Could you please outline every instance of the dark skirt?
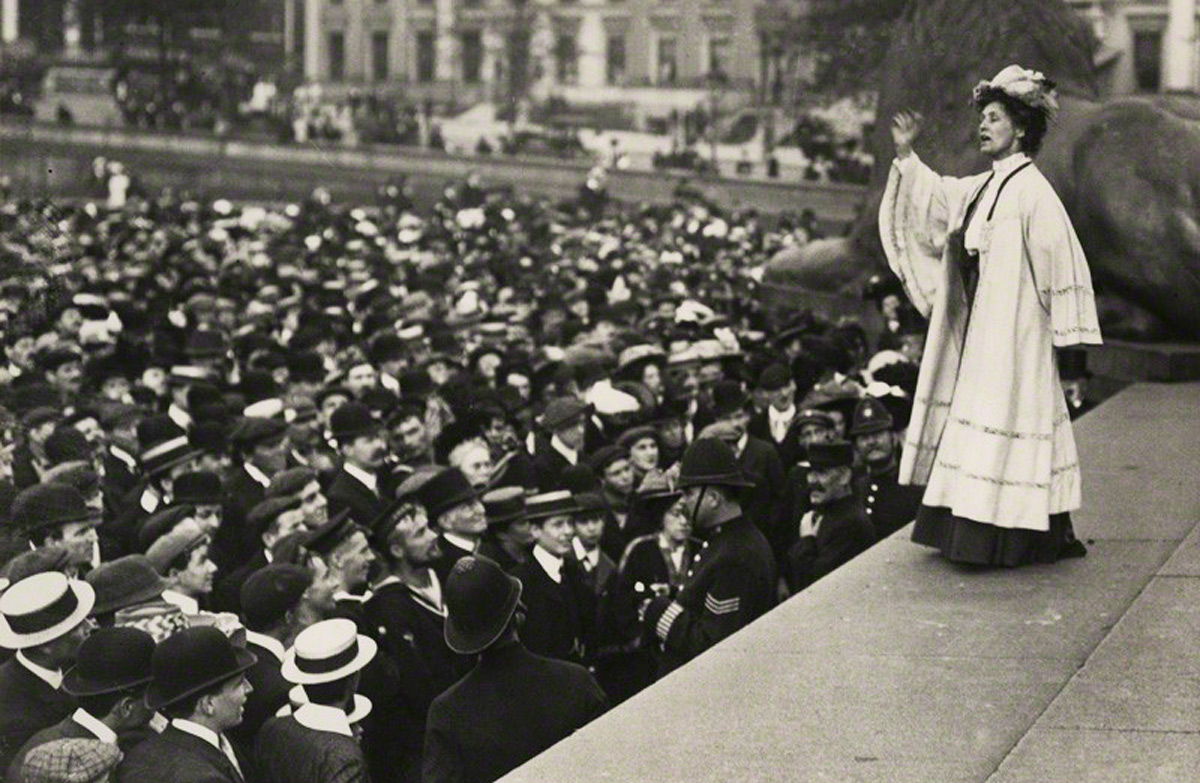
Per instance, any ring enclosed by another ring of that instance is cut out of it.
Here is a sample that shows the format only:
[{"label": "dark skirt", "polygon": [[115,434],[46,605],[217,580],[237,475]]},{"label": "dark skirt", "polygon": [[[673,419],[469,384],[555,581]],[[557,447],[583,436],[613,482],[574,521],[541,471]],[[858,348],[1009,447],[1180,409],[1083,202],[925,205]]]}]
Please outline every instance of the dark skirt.
[{"label": "dark skirt", "polygon": [[1049,521],[1049,530],[1044,532],[1015,528],[1004,528],[953,515],[949,508],[921,505],[914,524],[912,539],[915,543],[939,549],[946,558],[954,562],[977,565],[1014,567],[1036,563],[1052,563],[1064,558],[1085,556],[1087,550],[1074,535],[1069,513],[1051,514]]}]

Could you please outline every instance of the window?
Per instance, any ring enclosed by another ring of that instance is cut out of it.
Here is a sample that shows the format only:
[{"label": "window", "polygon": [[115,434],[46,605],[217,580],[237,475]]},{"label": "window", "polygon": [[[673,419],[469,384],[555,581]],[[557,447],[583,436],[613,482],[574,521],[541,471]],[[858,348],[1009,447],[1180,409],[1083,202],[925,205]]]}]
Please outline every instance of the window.
[{"label": "window", "polygon": [[606,80],[609,85],[618,85],[624,81],[626,73],[626,40],[624,34],[610,34],[607,39],[606,48]]},{"label": "window", "polygon": [[433,31],[419,31],[416,36],[417,80],[426,83],[434,81],[436,75],[435,70],[435,39]]},{"label": "window", "polygon": [[555,43],[555,54],[556,80],[562,84],[575,84],[578,79],[578,60],[575,35],[571,34],[559,34]]},{"label": "window", "polygon": [[464,83],[475,84],[481,82],[482,62],[482,50],[481,33],[477,31],[467,31],[461,35],[461,47],[462,79]]},{"label": "window", "polygon": [[711,75],[729,77],[729,70],[731,42],[729,36],[714,36],[709,39],[708,54],[709,55],[707,72]]},{"label": "window", "polygon": [[329,78],[333,81],[340,81],[344,79],[345,73],[345,40],[343,31],[331,31],[328,35],[328,48]]},{"label": "window", "polygon": [[1161,31],[1135,31],[1133,39],[1133,65],[1136,87],[1140,92],[1159,92],[1161,85],[1162,48],[1163,35]]},{"label": "window", "polygon": [[676,83],[678,74],[677,67],[677,42],[674,36],[659,36],[657,43],[657,65],[656,72],[658,84],[670,85]]},{"label": "window", "polygon": [[371,36],[372,58],[372,73],[375,81],[386,81],[389,76],[389,34],[385,31],[374,31]]}]

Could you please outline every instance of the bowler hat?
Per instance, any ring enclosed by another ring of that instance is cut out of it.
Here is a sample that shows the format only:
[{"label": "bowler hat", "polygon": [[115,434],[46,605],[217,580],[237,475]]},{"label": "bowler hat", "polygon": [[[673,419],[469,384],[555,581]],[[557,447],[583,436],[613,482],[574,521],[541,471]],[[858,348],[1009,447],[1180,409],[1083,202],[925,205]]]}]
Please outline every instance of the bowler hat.
[{"label": "bowler hat", "polygon": [[866,396],[856,406],[849,432],[849,436],[854,437],[884,431],[891,430],[893,425],[892,417],[884,404],[874,397]]},{"label": "bowler hat", "polygon": [[266,491],[266,498],[273,498],[299,495],[309,484],[318,481],[317,473],[311,468],[302,466],[285,470],[272,477]]},{"label": "bowler hat", "polygon": [[202,694],[248,670],[257,662],[257,657],[248,651],[236,648],[223,632],[214,626],[200,626],[183,629],[168,637],[158,644],[152,657],[153,678],[146,695],[147,706],[154,710],[160,710],[187,698]]},{"label": "bowler hat", "polygon": [[84,697],[115,693],[149,683],[153,679],[152,660],[155,644],[154,638],[144,631],[133,627],[108,627],[95,630],[78,648],[75,666],[66,673],[63,680],[63,690],[71,696]]},{"label": "bowler hat", "polygon": [[77,489],[70,485],[59,483],[46,483],[34,485],[20,492],[13,501],[9,516],[14,526],[27,535],[72,523],[98,519],[99,514],[88,508],[83,497]]},{"label": "bowler hat", "polygon": [[627,459],[629,455],[627,448],[621,445],[615,444],[611,444],[598,449],[593,453],[588,461],[589,465],[597,476],[602,476],[605,470],[614,463],[622,459]]},{"label": "bowler hat", "polygon": [[752,487],[753,483],[746,480],[735,455],[727,444],[716,438],[703,438],[689,445],[682,458],[678,484],[680,489],[707,486],[722,486],[739,488]]},{"label": "bowler hat", "polygon": [[304,685],[313,685],[341,680],[361,670],[373,659],[377,652],[377,644],[372,638],[357,633],[357,626],[353,620],[345,618],[336,618],[322,621],[308,627],[297,636],[293,645],[287,652],[280,671],[283,678],[289,682]]},{"label": "bowler hat", "polygon": [[144,552],[150,548],[156,541],[171,531],[186,519],[193,518],[195,514],[194,506],[180,504],[169,506],[157,511],[145,519],[138,528],[137,535],[137,543],[139,551]]},{"label": "bowler hat", "polygon": [[455,652],[468,655],[478,653],[493,644],[505,630],[517,606],[522,590],[521,580],[505,573],[498,564],[484,557],[467,556],[458,560],[448,576],[444,590],[444,598],[447,610],[444,633],[447,645]]},{"label": "bowler hat", "polygon": [[70,632],[86,619],[95,601],[94,589],[84,581],[71,579],[58,572],[45,572],[32,575],[12,585],[0,597],[0,648],[20,650],[41,645],[59,638]]},{"label": "bowler hat", "polygon": [[442,514],[458,506],[475,501],[478,497],[477,491],[459,468],[451,467],[443,470],[427,481],[416,494],[426,510],[430,520],[436,523]]},{"label": "bowler hat", "polygon": [[792,374],[787,366],[779,363],[774,363],[767,366],[763,371],[759,377],[759,388],[768,392],[778,391],[793,382]]},{"label": "bowler hat", "polygon": [[817,470],[852,466],[854,455],[853,445],[845,441],[834,441],[827,443],[815,443],[808,446],[808,459],[811,469]]},{"label": "bowler hat", "polygon": [[272,563],[252,573],[243,584],[240,591],[242,613],[248,630],[262,632],[275,625],[286,616],[287,612],[295,608],[306,591],[313,584],[313,574],[309,569],[288,563]]},{"label": "bowler hat", "polygon": [[482,498],[488,526],[500,525],[526,518],[526,499],[524,487],[501,487],[485,493]]},{"label": "bowler hat", "polygon": [[86,436],[79,430],[72,426],[60,425],[48,436],[44,444],[44,451],[46,459],[51,465],[74,461],[87,461],[92,459],[93,449]]},{"label": "bowler hat", "polygon": [[175,480],[173,486],[173,505],[180,505],[186,504],[195,506],[208,505],[221,505],[223,500],[222,489],[222,482],[219,474],[211,471],[195,471],[180,475]]},{"label": "bowler hat", "polygon": [[107,614],[160,597],[169,585],[156,571],[147,557],[139,554],[131,554],[100,565],[87,574],[86,580],[94,589],[96,597],[92,612],[92,616]]},{"label": "bowler hat", "polygon": [[721,380],[714,384],[712,391],[713,406],[711,412],[715,419],[723,419],[745,409],[747,402],[747,397],[741,386],[740,382],[731,380]]},{"label": "bowler hat", "polygon": [[336,409],[330,419],[330,427],[333,438],[337,441],[339,446],[344,446],[357,437],[371,434],[377,431],[381,425],[372,415],[369,407],[359,402],[347,402]]}]

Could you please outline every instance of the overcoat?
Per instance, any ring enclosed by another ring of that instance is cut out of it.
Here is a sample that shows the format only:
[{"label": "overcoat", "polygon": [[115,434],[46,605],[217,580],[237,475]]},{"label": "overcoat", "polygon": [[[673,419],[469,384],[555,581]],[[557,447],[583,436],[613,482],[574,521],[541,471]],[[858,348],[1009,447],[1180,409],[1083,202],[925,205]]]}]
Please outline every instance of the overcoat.
[{"label": "overcoat", "polygon": [[[955,516],[1002,527],[1047,531],[1051,514],[1074,511],[1081,505],[1080,468],[1053,349],[1101,342],[1091,277],[1084,253],[1057,193],[1035,165],[1013,173],[1029,159],[1021,152],[994,164],[994,173],[961,178],[939,176],[914,154],[893,162],[880,211],[879,226],[886,258],[918,311],[930,322],[900,468],[901,484],[927,484],[924,505],[949,508]],[[967,231],[967,248],[978,250],[978,283],[970,303],[948,238],[951,231],[962,227],[969,206],[979,197]],[[1013,175],[1002,192],[996,192],[1009,174]]]}]

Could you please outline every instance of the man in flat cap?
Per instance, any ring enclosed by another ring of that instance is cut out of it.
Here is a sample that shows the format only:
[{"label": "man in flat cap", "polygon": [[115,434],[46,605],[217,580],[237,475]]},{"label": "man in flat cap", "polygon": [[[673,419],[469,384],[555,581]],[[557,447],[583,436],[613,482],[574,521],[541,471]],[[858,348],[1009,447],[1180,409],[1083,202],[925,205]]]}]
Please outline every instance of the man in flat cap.
[{"label": "man in flat cap", "polygon": [[877,535],[864,510],[861,499],[856,493],[853,481],[854,447],[844,440],[813,444],[808,450],[810,467],[808,476],[812,509],[805,514],[800,522],[797,541],[789,551],[786,573],[788,587],[793,593],[802,590],[864,551],[876,542]]},{"label": "man in flat cap", "polygon": [[888,537],[915,519],[923,496],[923,487],[911,485],[900,485],[898,480],[900,439],[894,427],[892,417],[883,402],[867,395],[859,403],[851,423],[849,432],[854,444],[857,462],[863,469],[855,492],[864,498],[865,511],[880,539]]},{"label": "man in flat cap", "polygon": [[584,456],[583,452],[586,434],[586,420],[592,410],[591,406],[573,397],[560,397],[550,402],[538,422],[549,436],[548,440],[538,440],[533,460],[534,477],[539,491],[546,492],[562,489],[561,479],[563,471],[572,466],[580,464]]}]

